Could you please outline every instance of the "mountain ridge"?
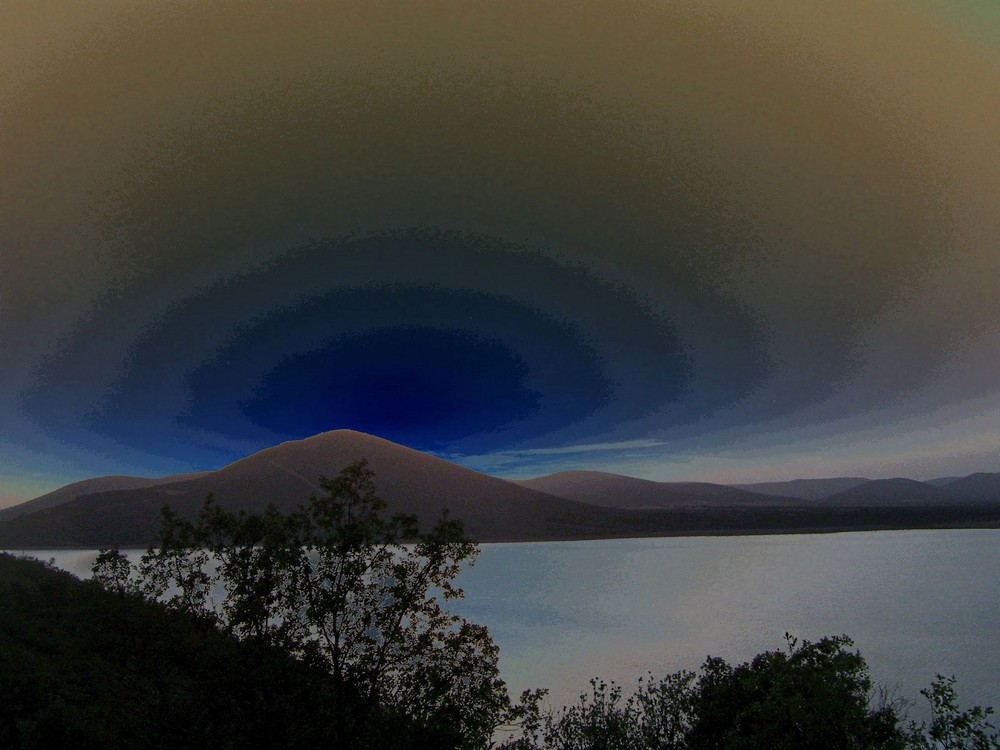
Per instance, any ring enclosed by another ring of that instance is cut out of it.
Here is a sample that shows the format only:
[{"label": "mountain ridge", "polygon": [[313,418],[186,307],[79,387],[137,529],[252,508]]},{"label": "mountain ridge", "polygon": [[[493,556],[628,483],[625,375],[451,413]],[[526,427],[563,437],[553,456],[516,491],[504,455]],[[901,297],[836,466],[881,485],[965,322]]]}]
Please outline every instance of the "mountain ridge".
[{"label": "mountain ridge", "polygon": [[779,505],[794,504],[785,498],[757,493],[726,485],[702,482],[661,482],[605,472],[581,470],[570,470],[516,482],[521,485],[557,496],[608,507],[637,508],[697,507],[707,505]]},{"label": "mountain ridge", "polygon": [[0,522],[28,513],[59,505],[84,495],[106,491],[129,490],[173,483],[206,475],[212,472],[192,472],[175,474],[157,478],[123,475],[111,475],[76,481],[32,499],[0,509]]},{"label": "mountain ridge", "polygon": [[852,488],[873,480],[861,477],[832,477],[828,478],[802,479],[774,482],[764,482],[736,484],[732,486],[747,490],[766,494],[810,500],[821,500],[832,495]]},{"label": "mountain ridge", "polygon": [[576,516],[592,514],[573,501],[549,496],[367,434],[340,429],[300,440],[288,441],[244,457],[213,472],[188,476],[180,480],[122,489],[104,489],[66,498],[61,502],[17,514],[0,523],[0,538],[39,539],[54,544],[87,544],[107,538],[108,519],[114,519],[112,544],[147,544],[159,529],[159,510],[165,503],[183,515],[194,516],[210,492],[222,507],[259,513],[271,502],[284,512],[292,511],[320,489],[319,476],[333,476],[349,464],[365,458],[375,474],[376,490],[391,501],[391,510],[416,514],[425,525],[431,523],[446,509],[464,521],[469,532],[479,537],[518,538],[526,527],[549,533],[567,533],[577,525]]},{"label": "mountain ridge", "polygon": [[[515,481],[491,476],[369,434],[348,430],[336,430],[266,448],[214,471],[160,477],[102,477],[76,482],[12,508],[0,518],[0,548],[127,546],[145,546],[155,540],[163,505],[188,518],[197,514],[210,492],[225,509],[259,512],[272,502],[283,512],[294,510],[320,489],[319,476],[333,476],[349,464],[365,458],[374,473],[376,489],[394,511],[416,514],[426,528],[447,508],[477,541],[520,541],[702,534],[757,533],[968,525],[1000,526],[1000,474],[982,474],[956,480],[957,490],[909,480],[870,480],[823,501],[764,494],[732,486],[700,482],[658,482],[604,472],[574,471]],[[961,500],[963,490],[976,500]]]}]

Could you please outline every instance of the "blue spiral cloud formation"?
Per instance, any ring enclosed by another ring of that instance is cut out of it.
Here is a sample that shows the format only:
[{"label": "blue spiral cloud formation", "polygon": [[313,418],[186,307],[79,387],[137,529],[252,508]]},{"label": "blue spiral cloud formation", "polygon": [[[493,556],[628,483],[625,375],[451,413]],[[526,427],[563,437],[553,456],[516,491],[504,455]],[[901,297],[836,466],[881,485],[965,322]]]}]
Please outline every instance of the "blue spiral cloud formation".
[{"label": "blue spiral cloud formation", "polygon": [[1000,120],[999,20],[978,5],[847,2],[828,9],[772,0],[745,9],[722,3],[583,3],[570,15],[561,3],[259,3],[180,7],[118,2],[70,10],[14,3],[0,77],[1,340],[5,357],[0,379],[0,499],[26,498],[70,480],[102,473],[162,473],[213,468],[275,443],[341,427],[365,431],[487,471],[520,476],[564,468],[602,468],[655,478],[745,480],[852,473],[923,476],[997,469],[1000,403],[997,386],[1000,157],[991,124]]}]

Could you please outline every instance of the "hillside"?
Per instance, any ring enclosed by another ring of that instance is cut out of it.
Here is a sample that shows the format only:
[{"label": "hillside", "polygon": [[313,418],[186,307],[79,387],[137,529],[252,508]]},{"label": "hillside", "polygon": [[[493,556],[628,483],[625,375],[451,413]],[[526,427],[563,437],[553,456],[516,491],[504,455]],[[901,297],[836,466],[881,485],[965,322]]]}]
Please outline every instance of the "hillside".
[{"label": "hillside", "polygon": [[794,500],[759,493],[719,484],[691,482],[659,482],[598,471],[565,471],[531,479],[517,481],[520,485],[555,496],[607,507],[642,509],[717,506],[779,506],[796,504]]},{"label": "hillside", "polygon": [[970,502],[1000,502],[1000,473],[975,473],[965,477],[955,479],[944,484],[943,488],[952,499]]},{"label": "hillside", "polygon": [[[37,562],[0,554],[0,731],[0,747],[48,750],[55,748],[274,748],[333,747],[331,681],[327,673],[309,666],[274,647],[237,641],[205,621],[134,598],[118,596]],[[385,711],[382,723],[390,737],[402,735],[412,721]],[[382,741],[373,741],[373,747],[386,747]]]},{"label": "hillside", "polygon": [[951,504],[953,497],[946,488],[937,487],[921,482],[904,478],[894,478],[890,479],[872,480],[827,497],[824,502],[830,505],[851,506],[891,506],[908,505]]},{"label": "hillside", "polygon": [[213,472],[166,483],[94,492],[48,507],[20,513],[0,524],[0,542],[8,547],[43,546],[145,545],[152,541],[159,526],[160,508],[166,503],[182,514],[195,514],[211,492],[223,508],[259,511],[271,503],[287,512],[305,503],[310,495],[319,491],[318,478],[322,475],[333,476],[345,466],[364,457],[376,474],[377,491],[390,501],[392,510],[415,514],[426,524],[432,523],[445,508],[465,522],[468,532],[478,539],[514,539],[569,536],[589,532],[612,521],[608,513],[566,499],[549,496],[510,482],[486,475],[370,435],[347,430],[338,430],[268,448]]},{"label": "hillside", "polygon": [[[809,532],[860,529],[956,526],[1000,526],[1000,502],[960,500],[954,491],[908,480],[880,480],[860,485],[821,502],[762,494],[713,483],[656,482],[600,472],[568,472],[516,482],[492,477],[373,436],[348,430],[339,430],[273,446],[212,472],[161,478],[107,477],[79,482],[13,508],[0,521],[0,549],[91,548],[108,546],[141,547],[154,542],[160,526],[160,509],[166,504],[182,515],[195,516],[210,493],[223,508],[256,512],[271,504],[286,512],[298,507],[319,490],[319,476],[334,476],[344,467],[364,457],[375,473],[377,490],[393,511],[416,514],[427,528],[446,509],[463,521],[470,536],[479,542],[550,540],[702,534]],[[990,479],[979,479],[980,495],[988,495]]]},{"label": "hillside", "polygon": [[854,477],[835,477],[818,479],[800,479],[778,482],[766,482],[746,484],[737,484],[732,486],[742,489],[770,495],[816,501],[821,500],[835,494],[846,491],[870,481],[866,478]]},{"label": "hillside", "polygon": [[114,491],[134,490],[179,482],[204,476],[210,472],[178,474],[158,478],[118,475],[93,478],[74,482],[28,501],[0,510],[0,521],[4,521],[37,511],[58,506],[86,495]]}]

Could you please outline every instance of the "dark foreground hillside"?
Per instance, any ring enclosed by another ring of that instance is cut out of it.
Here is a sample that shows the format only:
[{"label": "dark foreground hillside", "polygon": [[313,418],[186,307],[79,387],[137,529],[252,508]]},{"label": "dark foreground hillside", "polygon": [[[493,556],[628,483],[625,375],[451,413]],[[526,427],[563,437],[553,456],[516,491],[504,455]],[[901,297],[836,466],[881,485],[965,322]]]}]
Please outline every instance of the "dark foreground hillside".
[{"label": "dark foreground hillside", "polygon": [[[237,642],[206,622],[133,598],[124,598],[38,562],[2,555],[0,564],[0,748],[72,749],[76,750],[124,748],[281,748],[330,747],[328,676],[276,650]],[[381,733],[373,736],[370,747],[415,747],[435,745],[404,720],[385,715],[379,725]]]},{"label": "dark foreground hillside", "polygon": [[223,748],[441,748],[516,750],[913,750],[1000,750],[1000,741],[987,708],[958,709],[951,680],[941,678],[926,692],[935,714],[931,725],[904,725],[894,705],[874,700],[865,662],[846,637],[826,638],[816,643],[789,641],[789,651],[764,653],[740,666],[709,657],[699,673],[679,672],[642,684],[633,696],[625,698],[620,687],[592,680],[592,694],[561,710],[539,712],[538,693],[520,709],[522,735],[499,743],[464,741],[419,725],[403,711],[383,710],[363,738],[338,744],[331,731],[334,724],[329,676],[272,648],[255,647],[228,637],[207,622],[131,597],[123,597],[40,563],[1,554],[0,571],[0,749]]}]

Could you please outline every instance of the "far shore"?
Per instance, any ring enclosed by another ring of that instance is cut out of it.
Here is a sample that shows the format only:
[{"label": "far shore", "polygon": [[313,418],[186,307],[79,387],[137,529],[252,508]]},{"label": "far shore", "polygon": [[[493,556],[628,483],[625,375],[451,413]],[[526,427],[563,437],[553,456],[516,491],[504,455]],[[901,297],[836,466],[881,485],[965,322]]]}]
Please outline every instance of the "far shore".
[{"label": "far shore", "polygon": [[[558,537],[541,535],[533,537],[507,538],[491,538],[487,540],[475,540],[477,544],[524,544],[595,541],[632,540],[668,538],[726,537],[804,535],[896,531],[945,530],[1000,530],[1000,519],[977,522],[946,522],[904,525],[875,524],[803,527],[680,529],[653,533],[585,534]],[[121,549],[146,550],[150,544],[102,545],[69,545],[52,544],[44,545],[0,548],[0,552],[15,554],[31,551],[86,551],[116,546]]]}]

